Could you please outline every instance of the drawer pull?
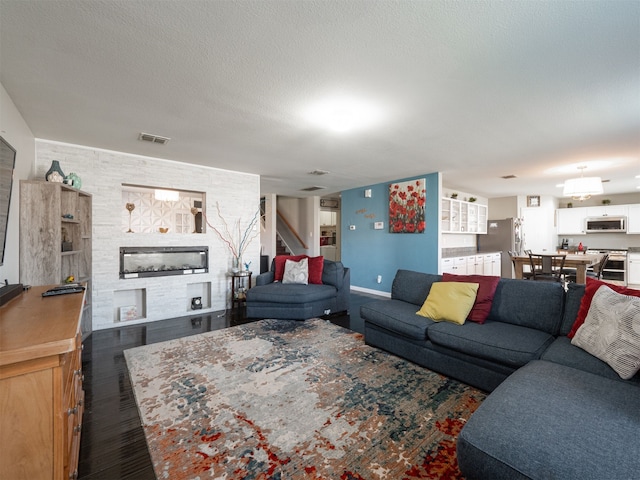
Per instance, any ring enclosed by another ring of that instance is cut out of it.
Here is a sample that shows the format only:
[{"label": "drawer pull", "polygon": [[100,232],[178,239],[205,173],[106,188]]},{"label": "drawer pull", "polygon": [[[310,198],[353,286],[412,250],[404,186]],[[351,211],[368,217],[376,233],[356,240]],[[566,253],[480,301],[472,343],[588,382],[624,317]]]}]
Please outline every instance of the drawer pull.
[{"label": "drawer pull", "polygon": [[75,434],[79,434],[81,431],[81,427],[82,429],[81,425],[76,425],[74,428],[74,432]]},{"label": "drawer pull", "polygon": [[69,416],[77,414],[78,410],[78,408],[77,406],[73,408],[69,408],[67,411],[67,415]]},{"label": "drawer pull", "polygon": [[69,474],[69,479],[72,480],[77,480],[78,478],[78,472],[76,469],[75,471]]}]

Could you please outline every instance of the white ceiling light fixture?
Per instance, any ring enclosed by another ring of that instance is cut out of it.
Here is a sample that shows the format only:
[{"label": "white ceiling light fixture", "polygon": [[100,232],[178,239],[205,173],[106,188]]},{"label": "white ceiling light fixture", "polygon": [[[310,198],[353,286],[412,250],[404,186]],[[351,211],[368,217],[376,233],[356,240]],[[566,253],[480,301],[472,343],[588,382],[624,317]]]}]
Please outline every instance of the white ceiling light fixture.
[{"label": "white ceiling light fixture", "polygon": [[308,109],[305,116],[311,122],[316,125],[337,133],[348,133],[356,130],[360,130],[374,125],[379,122],[381,115],[380,111],[371,104],[361,100],[349,97],[340,97],[320,102]]},{"label": "white ceiling light fixture", "polygon": [[154,193],[155,199],[160,201],[164,201],[175,202],[179,200],[179,192],[174,190],[156,189]]},{"label": "white ceiling light fixture", "polygon": [[577,168],[581,171],[581,176],[578,178],[569,179],[564,182],[564,188],[563,195],[572,197],[575,200],[583,201],[589,198],[593,195],[598,195],[603,193],[602,181],[600,177],[584,177],[584,170],[587,166],[581,166]]}]

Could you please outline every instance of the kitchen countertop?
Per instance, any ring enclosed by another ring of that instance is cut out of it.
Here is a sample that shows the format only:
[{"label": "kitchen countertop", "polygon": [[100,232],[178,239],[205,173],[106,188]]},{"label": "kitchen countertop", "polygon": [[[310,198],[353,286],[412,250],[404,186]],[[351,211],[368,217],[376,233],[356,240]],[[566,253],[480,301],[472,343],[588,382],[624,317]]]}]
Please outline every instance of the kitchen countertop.
[{"label": "kitchen countertop", "polygon": [[484,255],[497,253],[501,253],[501,251],[493,250],[487,251],[479,251],[457,252],[448,252],[442,251],[442,259],[449,258],[466,257],[470,256],[479,255]]}]

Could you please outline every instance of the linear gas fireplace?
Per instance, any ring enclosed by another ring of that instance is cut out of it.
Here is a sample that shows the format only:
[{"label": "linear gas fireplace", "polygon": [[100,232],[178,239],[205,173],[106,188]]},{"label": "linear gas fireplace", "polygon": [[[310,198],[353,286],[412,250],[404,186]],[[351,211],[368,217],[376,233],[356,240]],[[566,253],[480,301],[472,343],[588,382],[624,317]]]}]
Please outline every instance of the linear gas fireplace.
[{"label": "linear gas fireplace", "polygon": [[184,247],[120,247],[120,278],[123,279],[204,273],[208,273],[208,247],[204,246]]}]

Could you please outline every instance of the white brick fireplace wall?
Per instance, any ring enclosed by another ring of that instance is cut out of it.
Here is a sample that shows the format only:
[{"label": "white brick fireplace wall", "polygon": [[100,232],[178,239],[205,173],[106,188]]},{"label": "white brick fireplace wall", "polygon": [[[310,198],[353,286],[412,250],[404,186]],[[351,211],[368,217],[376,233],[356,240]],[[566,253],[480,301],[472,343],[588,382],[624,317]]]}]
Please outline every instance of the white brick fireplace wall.
[{"label": "white brick fireplace wall", "polygon": [[[81,177],[83,191],[93,194],[93,227],[92,240],[93,260],[92,323],[94,331],[119,326],[118,307],[142,300],[135,296],[144,291],[145,304],[139,313],[143,318],[126,322],[132,324],[194,314],[190,309],[190,297],[203,295],[205,306],[200,312],[224,310],[229,304],[230,283],[227,273],[231,265],[231,256],[228,249],[209,227],[204,234],[150,233],[123,233],[122,212],[125,208],[122,199],[122,184],[133,184],[204,192],[206,196],[206,213],[209,221],[219,228],[221,224],[215,213],[216,201],[229,226],[240,219],[243,232],[259,206],[259,176],[177,162],[49,141],[37,140],[35,179],[43,179],[53,160],[58,160],[65,175],[73,172]],[[119,247],[124,246],[201,246],[209,246],[209,272],[204,274],[172,276],[119,280]],[[243,257],[243,261],[250,261],[255,275],[259,267],[260,236],[252,241]]]}]

